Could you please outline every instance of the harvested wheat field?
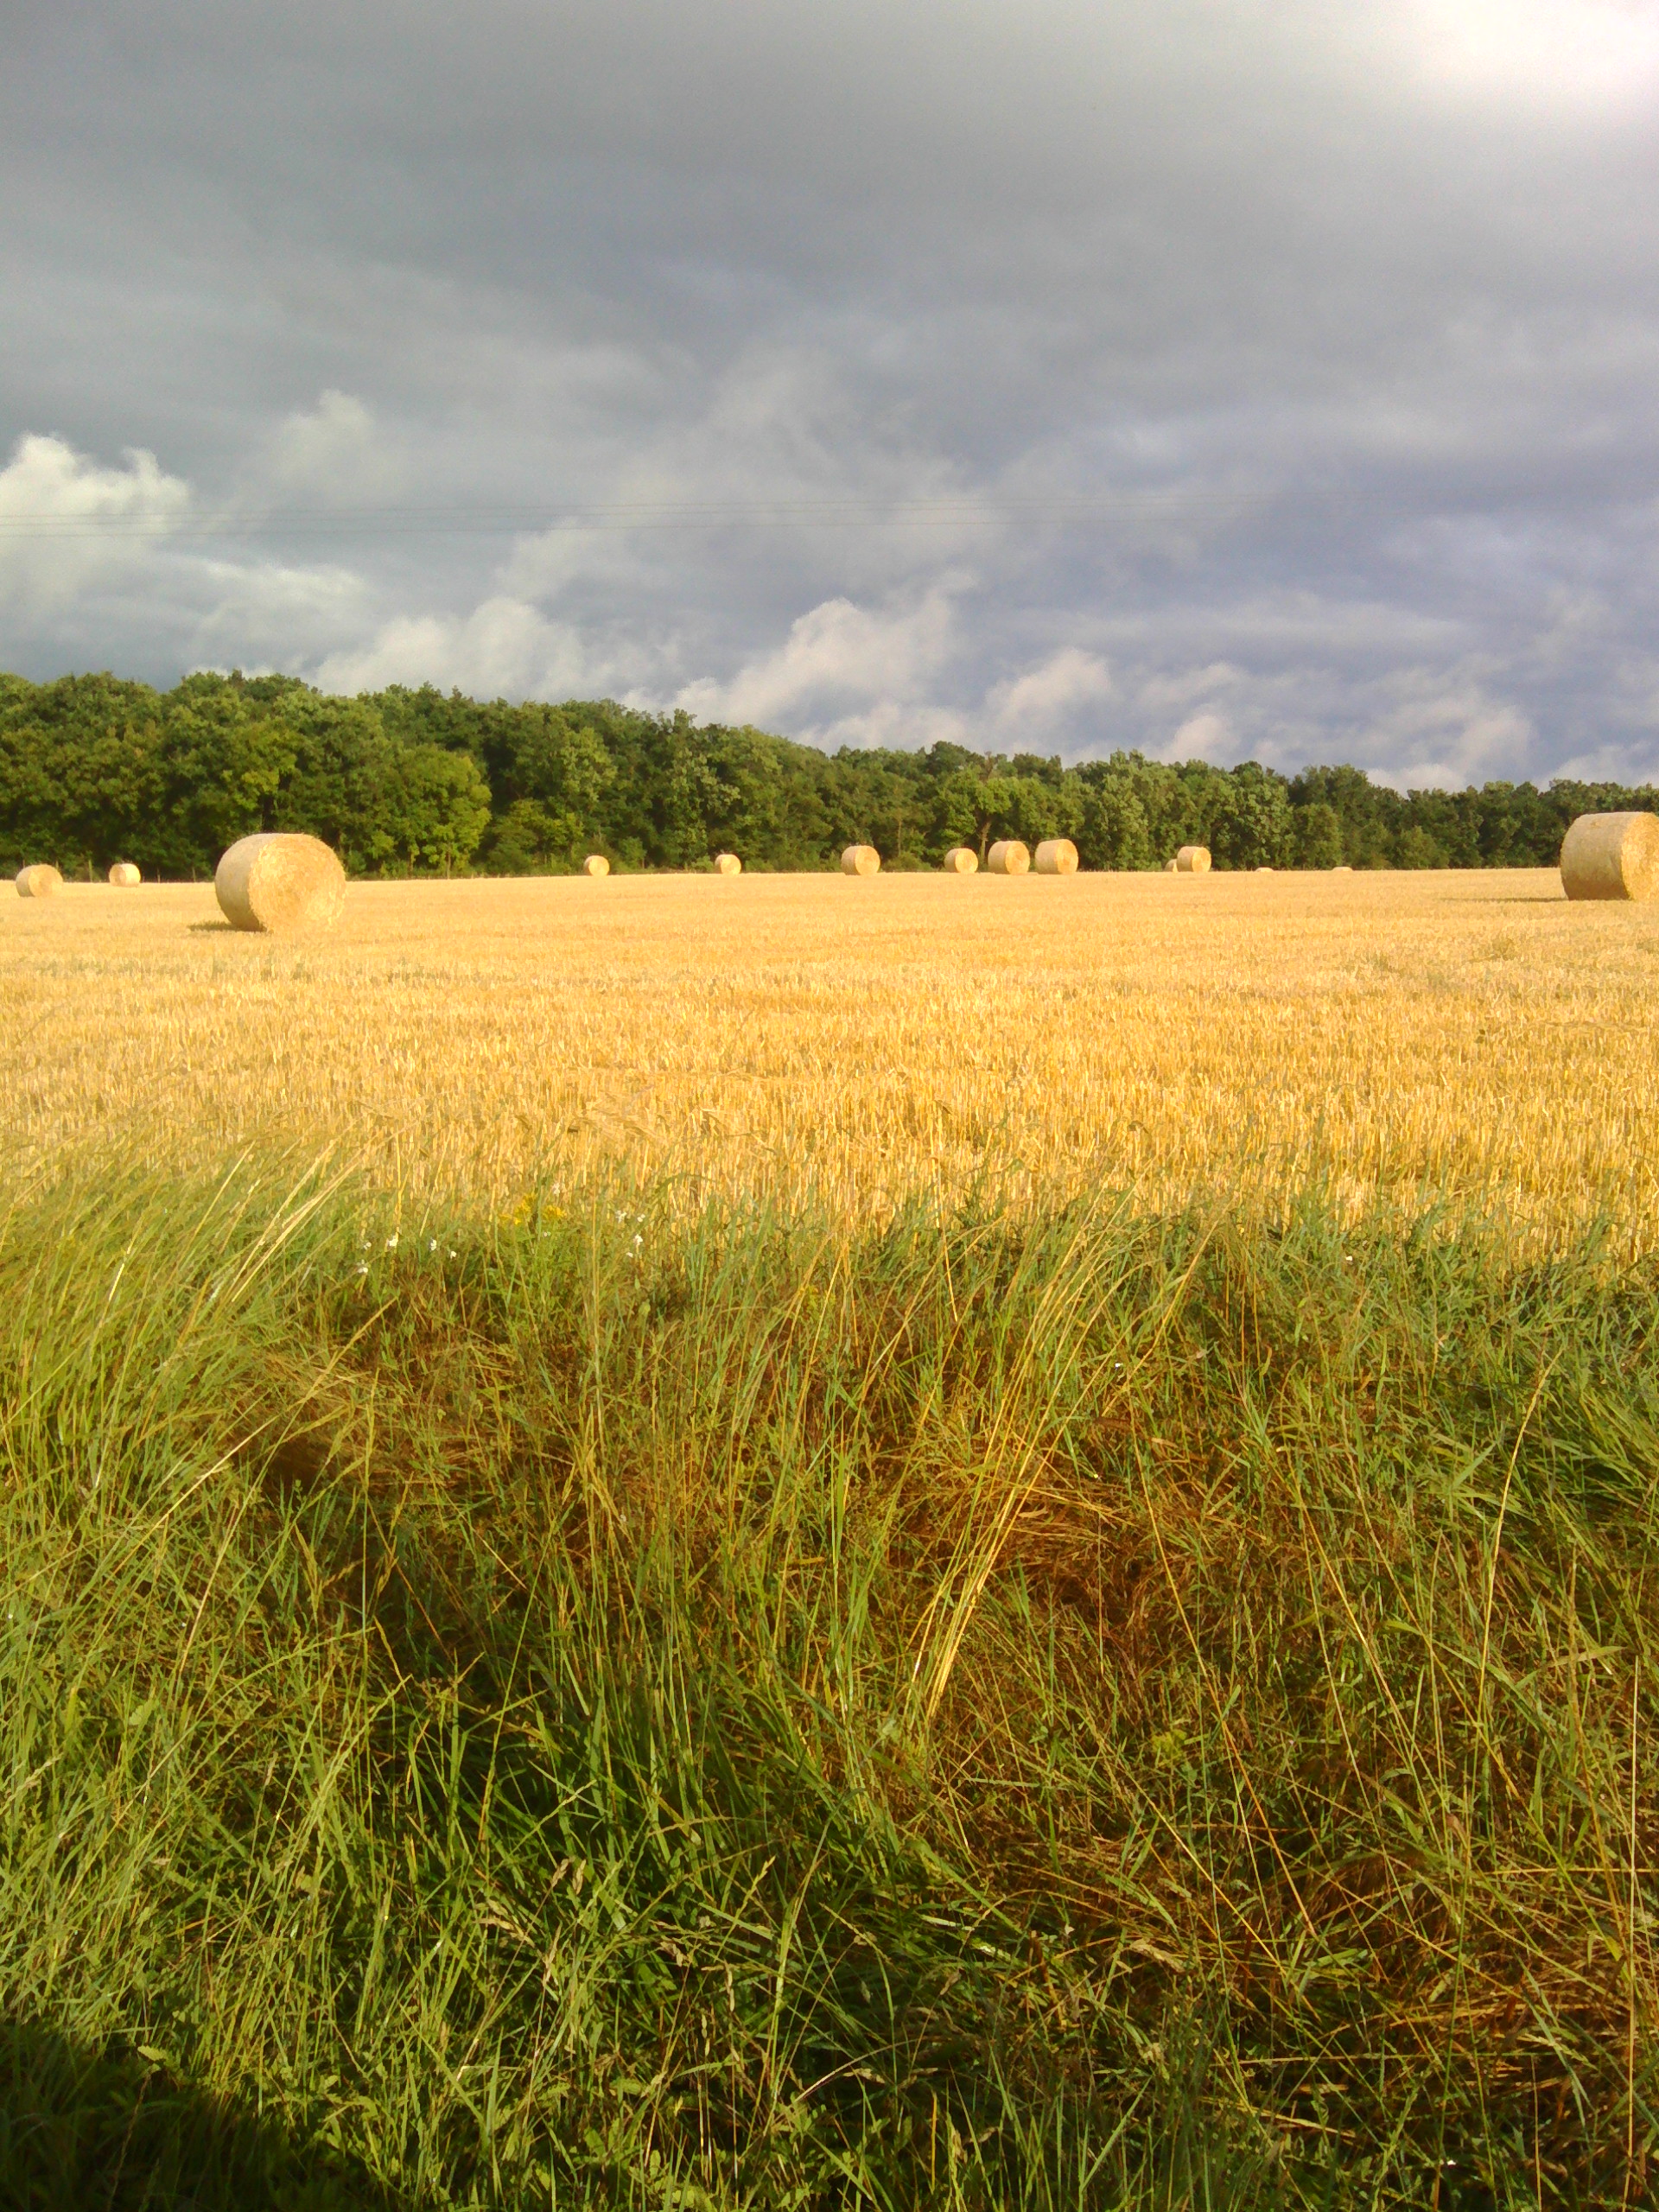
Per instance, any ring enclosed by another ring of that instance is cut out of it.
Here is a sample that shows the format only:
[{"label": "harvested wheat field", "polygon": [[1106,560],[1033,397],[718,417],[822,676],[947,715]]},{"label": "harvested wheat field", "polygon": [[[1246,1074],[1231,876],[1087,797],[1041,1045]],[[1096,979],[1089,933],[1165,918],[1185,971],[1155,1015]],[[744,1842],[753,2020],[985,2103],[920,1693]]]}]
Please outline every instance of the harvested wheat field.
[{"label": "harvested wheat field", "polygon": [[221,922],[210,887],[150,887],[117,899],[105,887],[67,885],[53,902],[0,904],[0,1017],[15,1049],[7,1110],[13,1160],[34,1166],[129,1133],[156,1160],[200,1165],[245,1143],[339,1147],[399,1186],[464,1194],[505,1207],[533,1183],[613,1159],[684,1179],[687,1192],[824,1198],[850,1216],[877,1216],[913,1190],[954,1195],[988,1172],[1015,1194],[1062,1195],[1104,1181],[1151,1202],[1209,1187],[1263,1198],[1319,1175],[1348,1204],[1379,1192],[1497,1205],[1547,1237],[1605,1211],[1628,1251],[1659,1243],[1659,1107],[1655,1084],[1659,912],[1566,900],[1553,871],[1463,874],[1046,877],[635,877],[351,885],[334,935],[294,944],[238,935]]}]

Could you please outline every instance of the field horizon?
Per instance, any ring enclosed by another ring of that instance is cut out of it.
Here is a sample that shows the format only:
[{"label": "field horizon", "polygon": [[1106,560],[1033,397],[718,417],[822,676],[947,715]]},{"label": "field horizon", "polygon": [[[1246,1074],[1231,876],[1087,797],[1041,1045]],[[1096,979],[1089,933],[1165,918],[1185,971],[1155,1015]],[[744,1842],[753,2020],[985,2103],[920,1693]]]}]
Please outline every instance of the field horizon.
[{"label": "field horizon", "polygon": [[0,901],[0,1012],[21,1048],[10,1100],[18,1160],[38,1164],[122,1137],[187,1167],[242,1147],[332,1146],[393,1187],[512,1205],[537,1176],[623,1163],[647,1179],[680,1177],[689,1195],[832,1204],[863,1219],[924,1191],[950,1205],[989,1176],[1043,1204],[1106,1185],[1165,1206],[1202,1187],[1271,1208],[1311,1181],[1362,1209],[1373,1198],[1498,1211],[1544,1243],[1605,1217],[1643,1248],[1659,1217],[1659,1128],[1650,1065],[1659,925],[1641,908],[1567,903],[1551,870],[1337,875],[1081,876],[1057,879],[667,875],[351,884],[340,931],[315,941],[238,935],[223,925],[210,887],[67,887],[52,902]]}]

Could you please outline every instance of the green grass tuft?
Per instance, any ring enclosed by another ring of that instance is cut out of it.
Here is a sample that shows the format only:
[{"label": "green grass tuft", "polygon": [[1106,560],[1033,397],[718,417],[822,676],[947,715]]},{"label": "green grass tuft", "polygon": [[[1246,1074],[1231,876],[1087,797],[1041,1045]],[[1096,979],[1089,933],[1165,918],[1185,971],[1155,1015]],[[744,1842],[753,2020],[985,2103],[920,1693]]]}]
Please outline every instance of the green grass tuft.
[{"label": "green grass tuft", "polygon": [[240,1165],[211,1185],[113,1172],[18,1198],[0,1233],[0,1451],[7,1576],[0,1680],[0,2201],[23,2205],[1214,2206],[1529,2206],[1643,2201],[1653,2145],[1659,1274],[1618,1271],[1595,1245],[1543,1267],[1511,1265],[1502,1236],[1382,1218],[1346,1228],[1317,1201],[1270,1230],[1201,1211],[1154,1220],[1104,1205],[1045,1220],[911,1211],[879,1235],[713,1209],[689,1223],[619,1184],[496,1222],[408,1217],[354,1184]]}]

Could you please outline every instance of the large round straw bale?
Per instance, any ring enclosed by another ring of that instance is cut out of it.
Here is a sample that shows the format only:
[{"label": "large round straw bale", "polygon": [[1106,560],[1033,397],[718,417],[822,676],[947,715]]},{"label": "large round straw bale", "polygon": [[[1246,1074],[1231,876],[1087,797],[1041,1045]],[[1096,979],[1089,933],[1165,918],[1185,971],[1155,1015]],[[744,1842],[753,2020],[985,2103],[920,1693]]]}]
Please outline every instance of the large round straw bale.
[{"label": "large round straw bale", "polygon": [[344,902],[345,874],[340,860],[326,844],[308,835],[261,832],[241,839],[224,854],[215,873],[215,891],[221,911],[238,930],[282,934],[331,927],[338,921]]},{"label": "large round straw bale", "polygon": [[1559,858],[1562,884],[1568,899],[1640,900],[1659,896],[1659,816],[1644,811],[1580,815],[1567,830]]},{"label": "large round straw bale", "polygon": [[1024,843],[1016,840],[1000,840],[990,846],[987,864],[990,872],[1010,875],[1023,875],[1029,871],[1031,861],[1030,851]]},{"label": "large round straw bale", "polygon": [[49,864],[29,864],[18,870],[16,880],[17,893],[21,898],[40,899],[51,897],[61,885],[63,880],[59,869]]},{"label": "large round straw bale", "polygon": [[978,855],[971,847],[960,846],[951,849],[945,854],[943,863],[944,872],[960,875],[972,874],[977,871],[979,865]]},{"label": "large round straw bale", "polygon": [[1203,874],[1211,870],[1211,856],[1208,849],[1198,845],[1185,845],[1179,849],[1176,856],[1176,868],[1178,873]]},{"label": "large round straw bale", "polygon": [[1172,857],[1164,864],[1163,872],[1168,874],[1175,874],[1179,872],[1179,863],[1176,858]]},{"label": "large round straw bale", "polygon": [[107,879],[111,885],[119,887],[136,887],[142,883],[141,871],[135,864],[126,861],[118,861],[110,868]]},{"label": "large round straw bale", "polygon": [[879,851],[872,845],[855,844],[845,849],[841,858],[841,871],[849,876],[868,877],[878,873],[881,865]]},{"label": "large round straw bale", "polygon": [[1035,868],[1039,874],[1068,876],[1076,873],[1078,867],[1078,855],[1075,845],[1070,839],[1058,838],[1039,842],[1034,857]]},{"label": "large round straw bale", "polygon": [[721,852],[715,856],[713,863],[715,873],[724,877],[734,877],[741,873],[742,863],[738,856],[729,852]]},{"label": "large round straw bale", "polygon": [[601,878],[607,876],[610,872],[610,862],[605,855],[592,853],[585,858],[582,864],[582,872],[589,877]]}]

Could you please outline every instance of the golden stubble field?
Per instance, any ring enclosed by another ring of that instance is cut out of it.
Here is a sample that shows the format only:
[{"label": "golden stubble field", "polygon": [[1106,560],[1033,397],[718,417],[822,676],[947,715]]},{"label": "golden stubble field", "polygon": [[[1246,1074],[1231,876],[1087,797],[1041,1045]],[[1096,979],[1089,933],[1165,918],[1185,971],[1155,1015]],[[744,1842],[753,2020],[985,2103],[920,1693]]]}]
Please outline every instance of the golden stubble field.
[{"label": "golden stubble field", "polygon": [[1275,1204],[1287,1188],[1320,1174],[1351,1204],[1377,1192],[1501,1205],[1533,1233],[1553,1236],[1605,1211],[1626,1251],[1659,1244],[1658,907],[1568,905],[1553,871],[1336,875],[981,877],[700,876],[353,884],[337,934],[287,943],[236,934],[220,923],[211,887],[69,886],[45,904],[0,896],[0,1016],[9,1044],[4,1128],[13,1170],[40,1171],[89,1146],[132,1141],[158,1161],[201,1165],[247,1145],[334,1150],[410,1194],[459,1192],[505,1211],[531,1187],[618,1159],[702,1192],[819,1198],[849,1217],[878,1216],[915,1189],[955,1195],[988,1173],[1012,1195],[1068,1195],[1103,1182],[1154,1203],[1207,1189]]}]

